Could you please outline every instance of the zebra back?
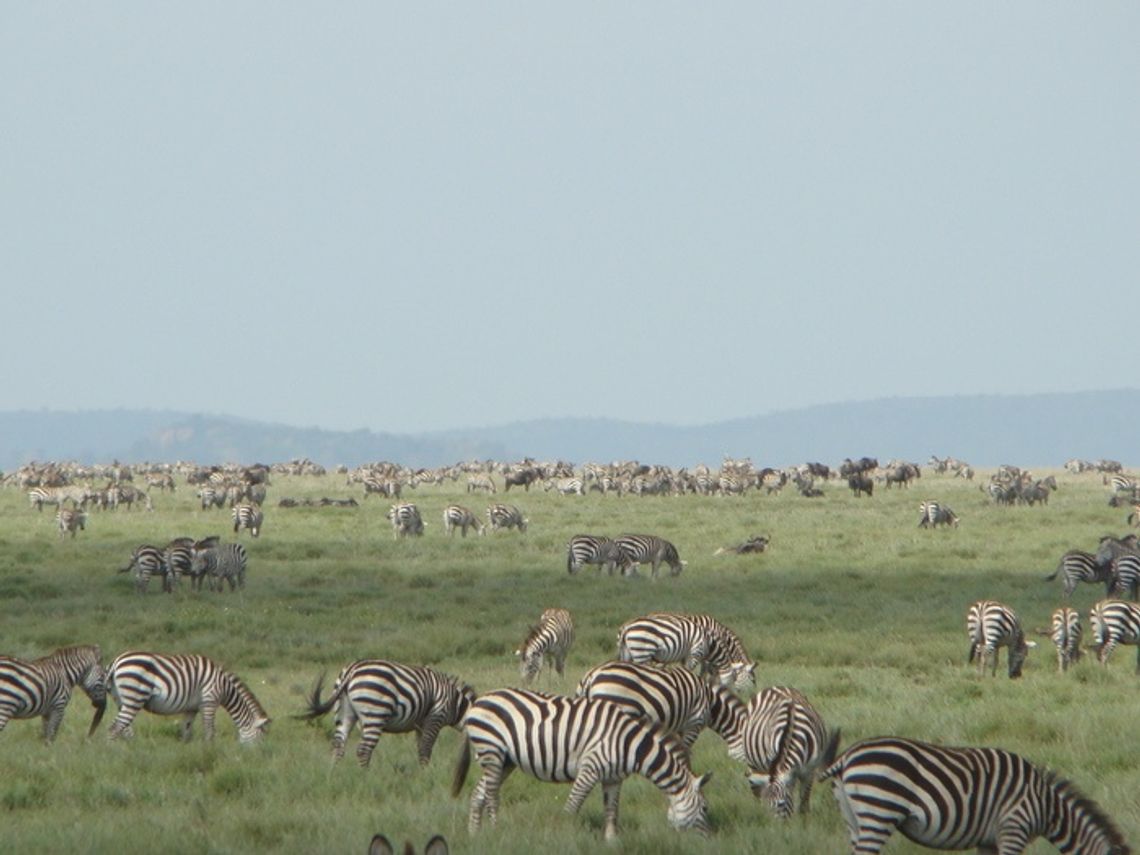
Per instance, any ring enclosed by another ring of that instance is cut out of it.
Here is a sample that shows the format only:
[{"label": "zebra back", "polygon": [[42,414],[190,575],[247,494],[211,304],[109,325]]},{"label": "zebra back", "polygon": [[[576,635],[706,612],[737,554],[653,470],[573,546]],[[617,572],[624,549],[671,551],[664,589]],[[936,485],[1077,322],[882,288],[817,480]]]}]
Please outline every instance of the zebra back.
[{"label": "zebra back", "polygon": [[[1120,600],[1102,600],[1093,606],[1090,612],[1090,624],[1098,660],[1102,665],[1107,664],[1108,658],[1118,645],[1140,645],[1140,605]],[[1140,649],[1138,649],[1138,660],[1137,669],[1140,673]]]},{"label": "zebra back", "polygon": [[979,675],[983,673],[987,659],[992,657],[992,673],[996,674],[998,648],[1008,646],[1008,676],[1013,679],[1019,678],[1030,647],[1036,646],[1035,642],[1027,642],[1017,615],[1008,606],[996,601],[984,600],[972,603],[967,612],[967,630],[971,643],[969,662],[978,661]]},{"label": "zebra back", "polygon": [[1079,660],[1081,653],[1080,645],[1082,630],[1079,614],[1075,609],[1068,607],[1060,607],[1053,612],[1051,620],[1051,638],[1057,650],[1058,658],[1058,671],[1065,672],[1069,666]]},{"label": "zebra back", "polygon": [[1062,852],[1078,855],[1126,855],[1131,851],[1119,830],[1097,805],[1082,795],[1070,782],[1037,767],[1019,755],[996,748],[949,748],[898,737],[879,737],[852,744],[821,776],[835,781],[836,798],[849,829],[853,853],[877,853],[895,828],[903,827],[908,838],[924,846],[941,849],[977,849],[1021,853],[1034,838],[1044,837]]}]

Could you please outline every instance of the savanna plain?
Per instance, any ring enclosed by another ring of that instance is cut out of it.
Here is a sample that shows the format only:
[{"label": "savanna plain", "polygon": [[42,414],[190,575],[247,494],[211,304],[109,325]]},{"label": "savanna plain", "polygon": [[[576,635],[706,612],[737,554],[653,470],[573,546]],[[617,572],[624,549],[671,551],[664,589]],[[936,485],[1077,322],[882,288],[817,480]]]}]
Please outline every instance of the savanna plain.
[{"label": "savanna plain", "polygon": [[[463,481],[405,491],[404,500],[418,503],[428,528],[422,537],[394,540],[384,499],[366,498],[341,475],[272,477],[261,538],[232,534],[229,510],[201,510],[193,488],[180,480],[175,494],[152,491],[155,510],[92,511],[86,530],[60,540],[51,509],[36,513],[19,489],[0,490],[0,653],[32,659],[68,644],[98,643],[106,663],[126,649],[205,654],[245,680],[273,719],[265,739],[244,747],[223,711],[214,742],[179,740],[179,718],[139,714],[133,740],[107,741],[113,701],[97,734],[86,739],[92,709],[77,689],[54,744],[42,744],[39,721],[13,720],[0,736],[0,849],[7,852],[364,853],[374,832],[419,846],[440,832],[458,853],[597,852],[602,844],[602,795],[595,791],[576,817],[561,810],[570,788],[514,774],[504,784],[498,825],[467,835],[468,800],[479,771],[474,767],[458,800],[448,793],[462,734],[446,728],[428,767],[419,767],[413,735],[384,735],[367,770],[355,763],[356,732],[342,761],[331,760],[332,713],[312,724],[295,719],[322,672],[327,692],[341,666],[360,658],[384,658],[452,673],[481,691],[521,685],[514,651],[545,607],[564,606],[574,615],[577,637],[562,678],[544,668],[533,688],[570,695],[584,671],[615,656],[618,626],[653,610],[709,613],[737,632],[757,664],[757,686],[791,685],[805,693],[846,745],[869,736],[900,735],[948,744],[1012,749],[1068,778],[1110,815],[1134,846],[1140,841],[1140,694],[1134,648],[1119,648],[1105,669],[1088,655],[1066,674],[1058,673],[1050,640],[1033,634],[1062,602],[1061,580],[1043,581],[1067,549],[1094,550],[1101,535],[1125,533],[1127,509],[1110,507],[1100,473],[1071,474],[1059,469],[1034,471],[1056,476],[1059,487],[1046,506],[995,506],[979,488],[991,473],[980,470],[973,482],[925,471],[908,489],[876,487],[874,497],[854,498],[844,482],[830,481],[822,498],[752,492],[739,496],[562,496],[533,487],[491,497],[466,493]],[[628,778],[622,789],[620,839],[606,849],[617,852],[846,853],[847,833],[827,784],[817,784],[808,815],[778,822],[749,791],[743,766],[728,759],[721,738],[705,730],[694,747],[693,770],[714,773],[707,790],[714,833],[708,838],[669,829],[664,796],[642,777]],[[250,556],[242,591],[163,593],[158,579],[140,596],[124,568],[135,546],[214,534],[244,542]],[[584,533],[654,533],[674,542],[687,564],[681,576],[632,579],[566,571],[566,542]],[[996,678],[967,665],[966,608],[983,597],[1010,604],[1037,642],[1020,681],[1006,678],[1004,649]],[[529,530],[446,537],[440,514],[450,501],[470,507],[481,519],[492,500],[516,504],[529,519]],[[926,498],[949,504],[962,520],[959,528],[918,529],[918,503]],[[277,507],[285,497],[357,497],[360,507]],[[758,534],[772,538],[768,552],[753,555],[713,554]],[[1088,635],[1088,610],[1104,589],[1082,584],[1073,596]],[[926,852],[895,833],[886,852]],[[1029,852],[1056,851],[1041,840]]]}]

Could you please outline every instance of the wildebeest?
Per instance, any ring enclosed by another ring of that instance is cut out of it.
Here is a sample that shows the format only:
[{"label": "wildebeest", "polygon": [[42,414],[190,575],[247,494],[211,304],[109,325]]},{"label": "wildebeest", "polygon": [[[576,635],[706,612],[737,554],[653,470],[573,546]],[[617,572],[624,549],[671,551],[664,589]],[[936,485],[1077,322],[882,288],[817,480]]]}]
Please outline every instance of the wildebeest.
[{"label": "wildebeest", "polygon": [[852,491],[853,495],[857,497],[864,493],[868,496],[872,496],[873,492],[873,482],[872,478],[862,473],[857,473],[849,476],[847,480],[848,485]]}]

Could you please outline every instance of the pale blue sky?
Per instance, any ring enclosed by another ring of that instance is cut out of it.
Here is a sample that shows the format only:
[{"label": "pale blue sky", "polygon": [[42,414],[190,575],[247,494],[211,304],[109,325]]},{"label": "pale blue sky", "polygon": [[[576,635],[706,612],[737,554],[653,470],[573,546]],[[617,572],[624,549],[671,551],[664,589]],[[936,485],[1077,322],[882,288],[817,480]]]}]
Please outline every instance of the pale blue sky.
[{"label": "pale blue sky", "polygon": [[1073,391],[1136,386],[1135,282],[1140,263],[1140,5],[1130,2],[778,3],[6,3],[0,33],[0,255],[4,259],[3,409],[142,407],[220,413],[306,426],[408,432],[573,415],[694,424],[822,403],[890,396]]}]

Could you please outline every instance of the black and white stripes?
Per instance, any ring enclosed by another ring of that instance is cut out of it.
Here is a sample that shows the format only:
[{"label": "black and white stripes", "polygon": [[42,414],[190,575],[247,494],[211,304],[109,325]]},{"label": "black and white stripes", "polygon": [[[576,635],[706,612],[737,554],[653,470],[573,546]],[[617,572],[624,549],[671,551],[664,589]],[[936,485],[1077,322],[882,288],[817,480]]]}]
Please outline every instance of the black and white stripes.
[{"label": "black and white stripes", "polygon": [[1095,605],[1090,612],[1090,623],[1092,636],[1098,660],[1102,665],[1106,664],[1113,651],[1120,645],[1138,645],[1137,654],[1137,672],[1140,673],[1140,604],[1118,600],[1103,600]]},{"label": "black and white stripes", "polygon": [[532,682],[541,669],[545,658],[550,657],[553,661],[554,669],[558,675],[562,676],[566,656],[574,640],[574,625],[570,612],[563,608],[547,608],[543,612],[537,625],[532,627],[523,643],[514,653],[519,660],[520,676],[527,683]]},{"label": "black and white stripes", "polygon": [[247,686],[238,678],[207,657],[199,655],[166,655],[144,652],[127,652],[117,656],[108,670],[107,680],[109,690],[119,706],[119,712],[110,728],[109,737],[132,736],[132,721],[142,709],[161,715],[183,715],[182,738],[188,741],[194,717],[201,711],[205,739],[213,739],[216,711],[220,707],[229,714],[237,728],[239,741],[245,743],[257,740],[266,732],[270,719]]},{"label": "black and white stripes", "polygon": [[707,803],[701,790],[708,776],[696,777],[689,768],[688,754],[681,742],[643,719],[629,714],[622,706],[603,700],[549,696],[522,690],[504,689],[483,694],[473,703],[461,723],[467,737],[453,780],[452,795],[457,796],[466,780],[472,750],[484,773],[472,793],[469,812],[469,831],[477,832],[485,814],[493,823],[497,820],[500,787],[507,773],[515,767],[545,782],[574,782],[565,809],[576,813],[596,784],[602,784],[605,809],[605,838],[611,839],[617,836],[619,795],[623,779],[632,774],[642,774],[668,797],[667,819],[674,828],[708,831]]},{"label": "black and white stripes", "polygon": [[59,649],[48,656],[33,660],[25,660],[9,657],[0,657],[0,732],[11,719],[43,718],[43,740],[49,744],[55,738],[74,687],[78,685],[89,697],[96,711],[88,735],[93,734],[104,713],[106,702],[106,675],[102,665],[100,648],[95,645],[78,645]]},{"label": "black and white stripes", "polygon": [[848,828],[852,855],[876,855],[896,828],[917,844],[940,850],[972,849],[1003,855],[1021,854],[1032,840],[1043,836],[1062,852],[1077,855],[1122,855],[1130,851],[1122,836],[1099,807],[1079,793],[1071,783],[1040,769],[1017,754],[994,748],[948,748],[909,739],[888,737],[864,740],[850,747],[826,770],[822,778],[835,780],[835,795]]},{"label": "black and white stripes", "polygon": [[1019,619],[1012,609],[1001,603],[989,600],[972,603],[967,612],[967,630],[971,645],[969,655],[969,662],[977,660],[979,676],[983,673],[987,659],[992,659],[991,674],[996,674],[998,651],[1003,646],[1008,648],[1008,671],[1010,679],[1020,677],[1028,649],[1036,644],[1026,641]]},{"label": "black and white stripes", "polygon": [[426,667],[408,666],[386,660],[364,659],[352,663],[341,670],[328,700],[320,701],[321,679],[310,696],[308,708],[300,717],[308,721],[322,716],[338,704],[333,749],[334,760],[343,756],[347,739],[356,724],[360,724],[361,740],[356,752],[360,766],[367,767],[382,732],[401,733],[413,731],[417,734],[419,762],[424,766],[429,762],[434,744],[443,726],[456,727],[475,697],[473,689],[455,678]]},{"label": "black and white stripes", "polygon": [[701,675],[715,674],[721,685],[731,685],[742,691],[754,685],[755,663],[750,659],[736,634],[708,614],[654,613],[625,623],[618,632],[618,659],[633,662],[683,663],[691,670],[698,670]]}]

